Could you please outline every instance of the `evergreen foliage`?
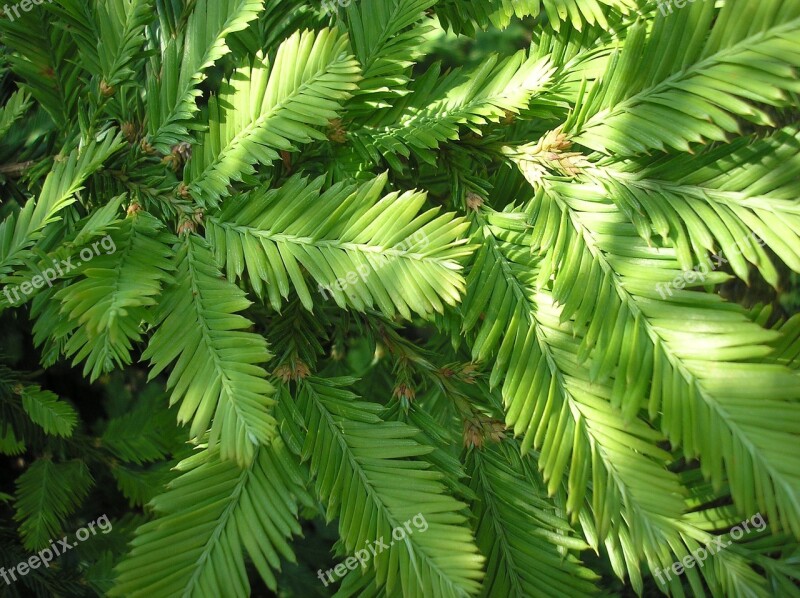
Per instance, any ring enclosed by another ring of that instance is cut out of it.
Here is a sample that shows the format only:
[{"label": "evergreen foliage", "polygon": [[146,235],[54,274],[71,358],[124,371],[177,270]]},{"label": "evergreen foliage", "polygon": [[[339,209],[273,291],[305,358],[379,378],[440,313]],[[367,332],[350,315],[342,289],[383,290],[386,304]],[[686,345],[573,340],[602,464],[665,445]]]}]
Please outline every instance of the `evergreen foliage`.
[{"label": "evergreen foliage", "polygon": [[[790,313],[800,266],[800,0],[724,0],[681,3],[619,0],[354,0],[330,6],[298,0],[53,0],[0,20],[0,461],[13,475],[0,486],[0,566],[8,569],[105,514],[114,528],[75,543],[73,551],[1,588],[12,596],[282,596],[527,597],[610,595],[800,596],[800,315]],[[437,48],[515,28],[529,31],[523,42],[457,66],[442,60]],[[730,528],[759,517],[764,526],[734,537]],[[697,552],[724,540],[730,544],[698,563]]]}]

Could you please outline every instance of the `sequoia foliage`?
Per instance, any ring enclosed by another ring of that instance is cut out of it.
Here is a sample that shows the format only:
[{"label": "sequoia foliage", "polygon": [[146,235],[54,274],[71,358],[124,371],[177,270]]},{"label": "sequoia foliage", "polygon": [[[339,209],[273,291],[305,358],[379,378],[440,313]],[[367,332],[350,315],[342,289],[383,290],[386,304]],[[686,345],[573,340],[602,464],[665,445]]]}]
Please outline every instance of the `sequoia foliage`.
[{"label": "sequoia foliage", "polygon": [[[357,0],[321,5],[306,0],[53,0],[0,19],[0,456],[11,476],[0,485],[0,563],[6,570],[105,513],[115,529],[78,543],[72,552],[2,588],[13,596],[185,596],[310,595],[419,597],[643,595],[656,591],[673,596],[800,596],[800,320],[785,292],[800,269],[800,1],[494,0]],[[498,49],[456,66],[441,60],[446,44],[481,44],[487,33],[527,31],[520,49]],[[731,528],[758,515],[767,527],[731,537]],[[379,541],[389,544],[354,566],[352,556]],[[723,539],[730,544],[698,563],[697,552]]]}]

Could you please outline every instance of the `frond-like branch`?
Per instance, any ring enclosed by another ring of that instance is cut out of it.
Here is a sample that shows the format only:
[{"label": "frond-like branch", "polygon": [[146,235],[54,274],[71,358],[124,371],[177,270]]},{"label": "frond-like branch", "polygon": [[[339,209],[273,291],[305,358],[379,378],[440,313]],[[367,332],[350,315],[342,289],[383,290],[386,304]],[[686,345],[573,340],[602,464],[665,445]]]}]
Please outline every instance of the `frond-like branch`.
[{"label": "frond-like branch", "polygon": [[380,198],[388,177],[385,173],[363,186],[338,184],[321,193],[323,178],[310,182],[295,176],[279,189],[253,192],[229,202],[219,215],[209,217],[207,233],[218,260],[226,266],[230,280],[238,279],[246,271],[257,295],[262,296],[265,282],[271,305],[279,310],[292,285],[306,308],[312,310],[314,302],[300,267],[305,268],[317,284],[322,299],[332,297],[340,307],[352,307],[361,311],[376,304],[384,314],[392,316],[398,312],[406,318],[411,318],[411,310],[423,316],[443,311],[445,304],[455,305],[464,289],[458,260],[469,253],[461,236],[467,224],[450,213],[440,214],[438,207],[419,213],[426,196],[421,192],[392,193]]},{"label": "frond-like branch", "polygon": [[239,313],[251,305],[239,288],[224,280],[204,239],[188,233],[177,244],[175,281],[166,288],[156,311],[156,330],[141,358],[151,360],[153,367],[150,372],[151,379],[175,362],[166,385],[172,389],[170,404],[182,401],[177,417],[180,423],[192,420],[190,435],[199,439],[211,425],[209,445],[220,443],[220,453],[223,459],[235,458],[240,464],[250,463],[259,445],[268,444],[274,435],[275,421],[269,413],[273,388],[267,381],[265,370],[258,365],[267,362],[270,357],[264,337],[246,330],[253,324]]},{"label": "frond-like branch", "polygon": [[[375,569],[378,583],[385,584],[388,592],[397,591],[408,597],[439,596],[445,598],[473,594],[478,590],[482,563],[462,510],[467,506],[447,495],[439,472],[430,470],[428,464],[414,458],[433,450],[413,440],[419,430],[399,422],[384,422],[376,415],[384,408],[377,404],[364,402],[342,388],[349,380],[310,379],[300,382],[296,406],[286,405],[291,411],[298,410],[306,427],[302,456],[309,460],[318,495],[328,505],[327,518],[338,516],[340,534],[347,554],[367,554],[368,567]],[[282,403],[292,401],[284,388],[280,393]]]},{"label": "frond-like branch", "polygon": [[245,558],[246,554],[268,587],[276,589],[275,571],[280,569],[281,558],[293,562],[295,558],[289,543],[294,535],[301,535],[301,527],[297,520],[299,500],[310,507],[310,499],[303,487],[303,477],[292,458],[278,438],[270,447],[255,448],[252,463],[241,469],[234,463],[222,459],[216,450],[206,449],[182,461],[177,468],[182,474],[170,483],[167,491],[150,501],[158,517],[138,528],[129,556],[118,566],[119,577],[109,596],[158,598],[215,596],[248,596],[250,591]]},{"label": "frond-like branch", "polygon": [[348,53],[348,39],[327,28],[317,33],[309,31],[296,33],[280,45],[272,69],[266,61],[257,60],[251,68],[240,68],[209,103],[209,130],[203,137],[186,170],[186,181],[191,192],[200,199],[215,205],[225,193],[230,183],[254,172],[253,163],[269,164],[280,157],[279,151],[297,151],[294,144],[326,139],[315,127],[323,127],[337,117],[337,110],[356,88],[361,73],[357,61]]}]

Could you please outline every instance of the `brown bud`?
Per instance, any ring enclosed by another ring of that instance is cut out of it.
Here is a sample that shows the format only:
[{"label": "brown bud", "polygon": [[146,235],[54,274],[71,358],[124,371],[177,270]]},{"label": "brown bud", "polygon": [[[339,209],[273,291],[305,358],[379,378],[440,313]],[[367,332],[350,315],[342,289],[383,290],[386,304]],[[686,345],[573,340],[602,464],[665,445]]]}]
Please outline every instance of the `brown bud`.
[{"label": "brown bud", "polygon": [[140,149],[147,154],[152,155],[157,153],[154,147],[145,139],[143,139],[140,144]]},{"label": "brown bud", "polygon": [[478,211],[480,207],[484,204],[485,200],[480,196],[472,192],[468,192],[466,200],[467,200],[467,207],[475,211]]},{"label": "brown bud", "polygon": [[504,422],[500,420],[487,417],[483,415],[477,415],[472,418],[464,420],[464,446],[467,447],[473,446],[479,448],[483,446],[487,440],[496,443],[501,441],[505,436],[506,427]]},{"label": "brown bud", "polygon": [[416,395],[415,390],[405,384],[398,384],[393,391],[393,396],[402,400],[409,401],[409,402],[414,400]]},{"label": "brown bud", "polygon": [[173,153],[167,155],[162,158],[161,163],[169,167],[173,172],[177,172],[180,166],[180,158]]},{"label": "brown bud", "polygon": [[121,130],[128,142],[132,144],[135,143],[137,136],[137,130],[135,125],[131,122],[127,122],[122,124]]},{"label": "brown bud", "polygon": [[191,219],[187,219],[182,221],[177,230],[177,234],[180,235],[187,233],[195,232],[197,227],[195,222]]},{"label": "brown bud", "polygon": [[484,441],[484,439],[481,427],[478,422],[472,420],[466,419],[463,426],[463,438],[464,446],[468,448],[473,447],[482,448]]},{"label": "brown bud", "polygon": [[301,361],[297,361],[296,363],[292,364],[287,363],[279,365],[273,372],[273,374],[287,384],[291,380],[295,380],[295,381],[306,378],[310,375],[310,370],[306,364]]},{"label": "brown bud", "polygon": [[343,126],[341,119],[334,119],[329,121],[328,128],[328,139],[333,142],[341,144],[345,143],[347,138],[346,131]]},{"label": "brown bud", "polygon": [[100,91],[103,96],[107,98],[113,96],[116,91],[114,87],[107,84],[105,80],[100,81]]}]

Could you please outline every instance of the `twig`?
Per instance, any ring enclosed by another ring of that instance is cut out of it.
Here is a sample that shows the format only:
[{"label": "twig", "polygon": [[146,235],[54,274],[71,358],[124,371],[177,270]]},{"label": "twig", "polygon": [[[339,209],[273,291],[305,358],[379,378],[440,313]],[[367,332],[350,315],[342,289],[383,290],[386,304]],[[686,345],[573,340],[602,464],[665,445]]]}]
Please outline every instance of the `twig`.
[{"label": "twig", "polygon": [[31,160],[19,163],[0,165],[0,174],[8,175],[14,177],[18,177],[22,175],[28,169],[35,164],[35,161]]}]

